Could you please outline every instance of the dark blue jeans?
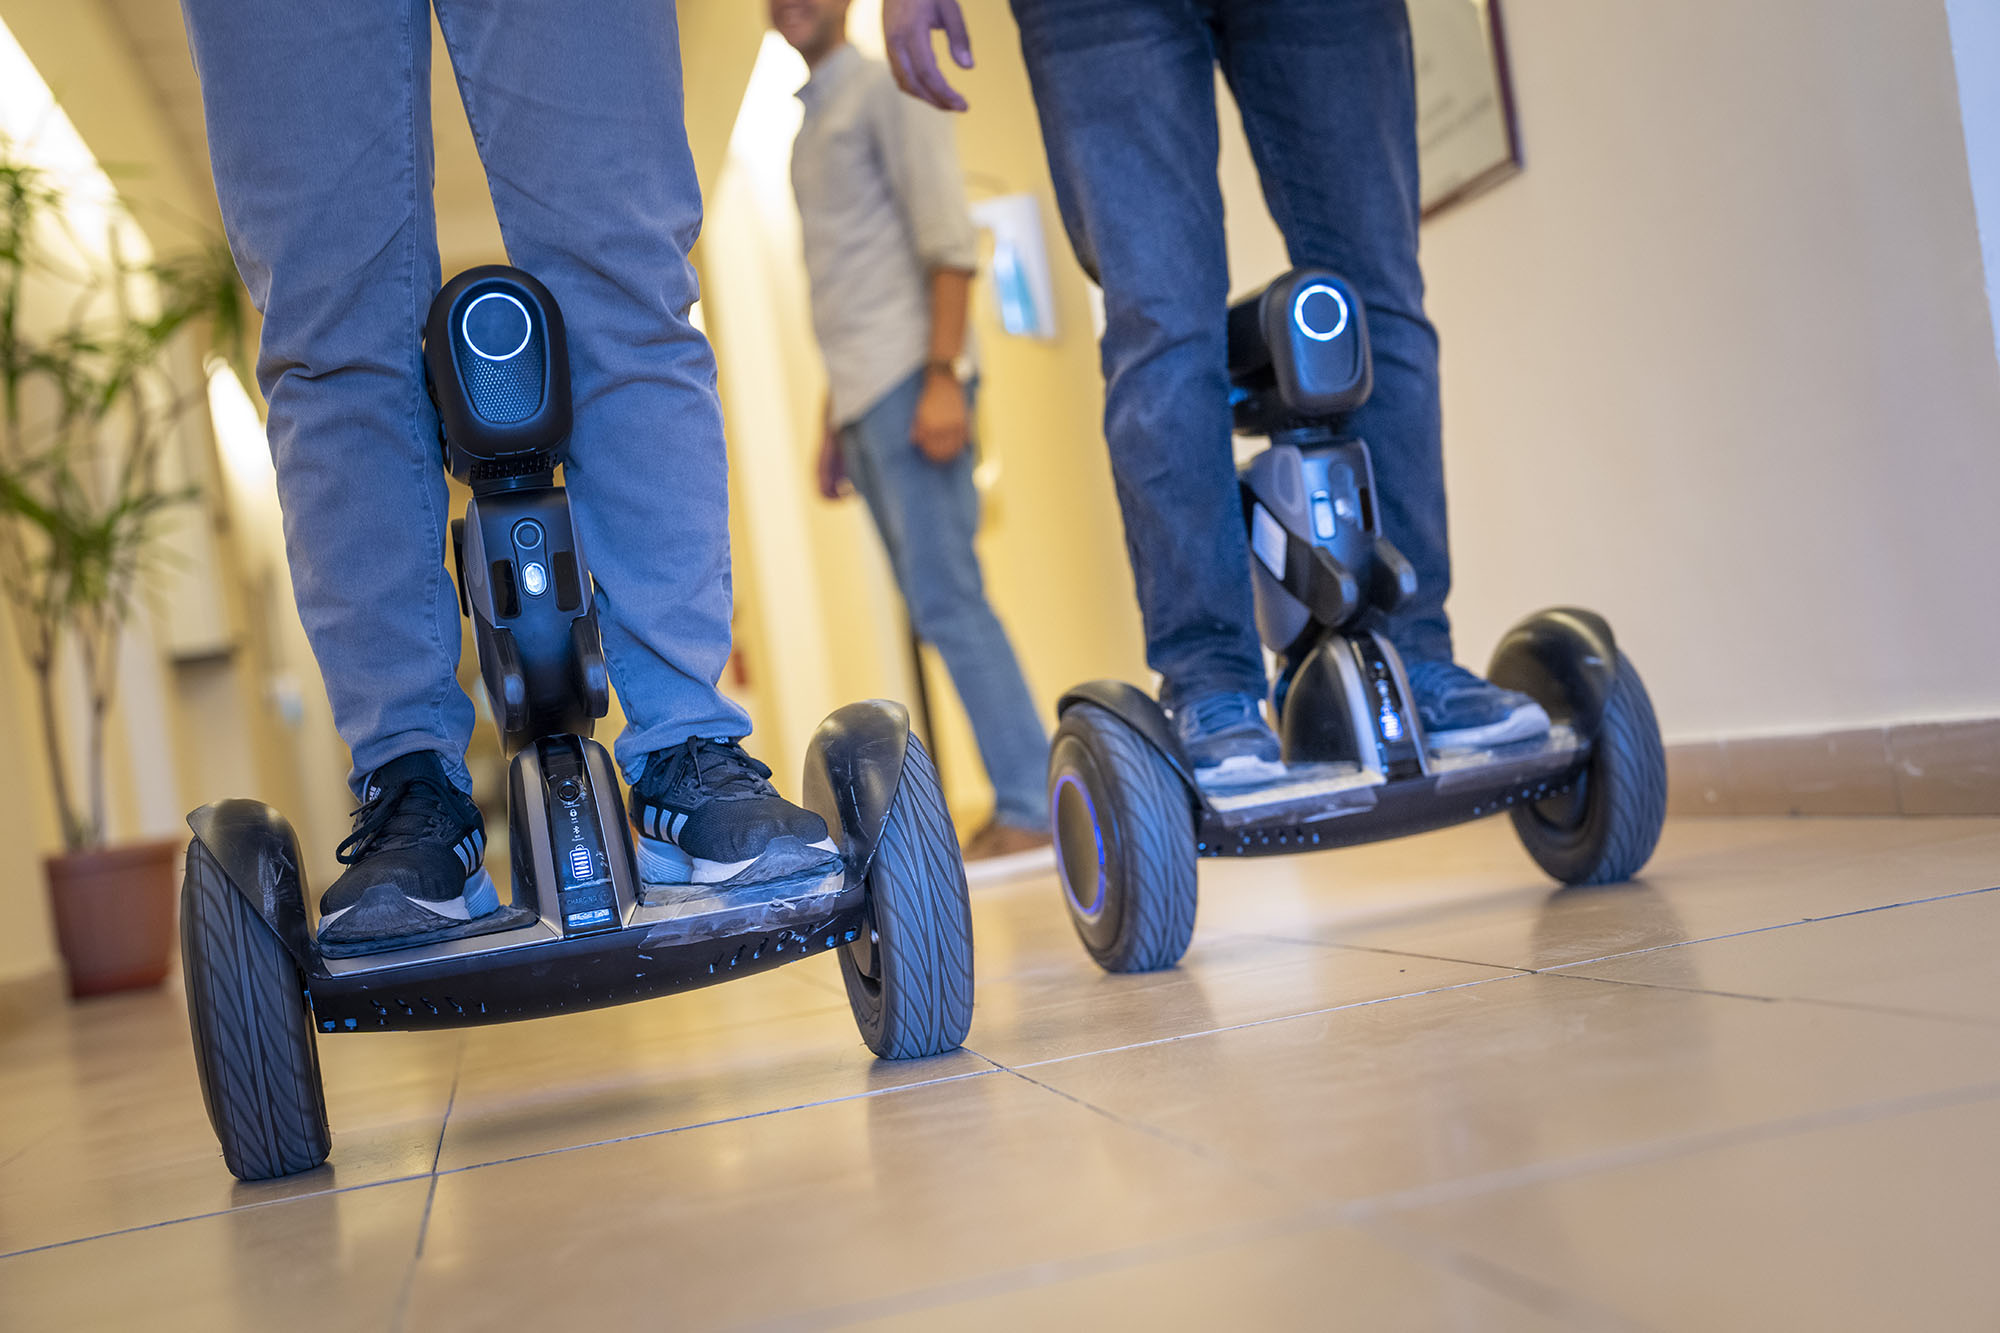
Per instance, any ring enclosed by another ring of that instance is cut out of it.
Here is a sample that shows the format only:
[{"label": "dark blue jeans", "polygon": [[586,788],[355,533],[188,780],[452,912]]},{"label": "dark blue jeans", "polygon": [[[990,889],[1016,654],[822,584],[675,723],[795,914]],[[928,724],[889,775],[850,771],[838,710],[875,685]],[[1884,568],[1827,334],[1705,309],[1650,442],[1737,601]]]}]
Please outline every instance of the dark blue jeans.
[{"label": "dark blue jeans", "polygon": [[[1436,334],[1425,313],[1418,250],[1419,199],[1413,63],[1405,0],[1013,0],[1063,221],[1080,262],[1103,287],[1107,322],[1100,353],[1107,386],[1105,429],[1147,636],[1149,662],[1164,677],[1167,702],[1216,689],[1265,690],[1251,607],[1249,556],[1231,457],[1224,329],[1228,289],[1213,72],[1218,63],[1237,100],[1266,199],[1295,265],[1327,266],[1349,278],[1366,302],[1375,362],[1375,394],[1351,423],[1372,448],[1384,531],[1416,566],[1420,593],[1392,622],[1391,635],[1409,658],[1451,656],[1445,605],[1450,579],[1441,449]],[[1241,275],[1247,286],[1273,275]]]},{"label": "dark blue jeans", "polygon": [[925,375],[919,370],[839,432],[849,476],[871,510],[917,634],[939,650],[966,711],[995,794],[995,819],[1015,827],[1034,829],[1047,826],[1048,737],[1005,630],[988,601],[975,548],[980,504],[974,481],[975,449],[970,446],[949,464],[932,464],[911,441],[910,431]]}]

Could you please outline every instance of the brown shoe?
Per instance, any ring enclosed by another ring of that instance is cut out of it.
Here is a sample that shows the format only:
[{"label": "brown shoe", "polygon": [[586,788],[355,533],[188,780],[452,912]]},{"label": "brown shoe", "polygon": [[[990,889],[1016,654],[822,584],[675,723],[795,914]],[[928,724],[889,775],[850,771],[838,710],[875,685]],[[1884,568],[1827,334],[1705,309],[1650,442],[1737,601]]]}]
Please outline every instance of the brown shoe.
[{"label": "brown shoe", "polygon": [[1049,847],[1053,841],[1048,830],[1041,828],[1025,828],[991,820],[964,843],[963,856],[968,863],[1002,857]]}]

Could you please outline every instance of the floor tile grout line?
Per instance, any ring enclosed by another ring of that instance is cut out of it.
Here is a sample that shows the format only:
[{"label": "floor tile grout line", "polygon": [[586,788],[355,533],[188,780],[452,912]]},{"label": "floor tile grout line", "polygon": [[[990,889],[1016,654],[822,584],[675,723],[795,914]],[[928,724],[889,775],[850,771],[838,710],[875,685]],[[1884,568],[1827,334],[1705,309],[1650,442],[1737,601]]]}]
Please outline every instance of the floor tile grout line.
[{"label": "floor tile grout line", "polygon": [[441,1177],[550,1156],[568,1152],[707,1128],[955,1082],[1010,1071],[996,1064],[991,1068],[844,1095],[669,1128],[648,1131],[447,1168],[313,1190],[125,1227],[0,1253],[0,1261],[90,1242],[253,1210]]},{"label": "floor tile grout line", "polygon": [[1440,1239],[1419,1234],[1393,1217],[1383,1216],[1365,1222],[1345,1224],[1383,1245],[1424,1266],[1442,1271],[1569,1326],[1626,1333],[1651,1333],[1652,1328],[1596,1301]]},{"label": "floor tile grout line", "polygon": [[1096,1114],[1125,1129],[1137,1132],[1213,1166],[1249,1180],[1286,1198],[1296,1197],[1281,1184],[1265,1178],[1261,1173],[1199,1144],[1141,1120],[1130,1119],[1077,1095],[1043,1082],[1017,1069],[1006,1069],[1007,1073],[1033,1086]]},{"label": "floor tile grout line", "polygon": [[1850,917],[2000,892],[2000,886],[1990,886],[1871,906],[1823,916],[1810,916],[1741,930],[1654,945],[1542,967],[1534,967],[1400,949],[1341,940],[1319,939],[1266,931],[1239,932],[1239,937],[1261,938],[1286,943],[1334,949],[1344,949],[1546,975],[1598,963],[1799,926],[1840,920]]},{"label": "floor tile grout line", "polygon": [[1270,941],[1316,948],[1366,953],[1379,956],[1438,962],[1516,973],[1530,973],[1538,969],[1510,964],[1499,964],[1447,955],[1332,940],[1320,940],[1290,935],[1259,932],[1252,937]]},{"label": "floor tile grout line", "polygon": [[412,1174],[405,1175],[254,1201],[201,1213],[169,1218],[43,1244],[0,1254],[0,1262],[57,1249],[189,1223],[202,1221],[314,1199],[319,1199],[430,1179],[429,1174]]},{"label": "floor tile grout line", "polygon": [[1862,908],[1820,917],[1807,917],[1692,939],[1676,941],[1539,968],[1525,969],[1541,975],[1552,975],[1599,963],[1807,925],[1835,921],[1853,917],[1999,892],[2000,886],[1978,889],[1964,890],[1917,899]]},{"label": "floor tile grout line", "polygon": [[409,1302],[413,1291],[416,1272],[423,1255],[438,1186],[438,1170],[451,1116],[464,1068],[465,1043],[462,1037],[457,1049],[451,1085],[448,1094],[446,1107],[441,1121],[429,1176],[429,1186],[420,1218],[413,1252],[407,1266],[391,1325],[398,1333],[406,1326]]},{"label": "floor tile grout line", "polygon": [[437,1176],[451,1175],[532,1160],[574,1151],[602,1147],[747,1121],[958,1082],[1009,1071],[989,1060],[993,1068],[975,1070],[883,1088],[823,1098],[816,1100],[660,1129],[639,1131],[629,1134],[444,1168],[435,1172]]},{"label": "floor tile grout line", "polygon": [[1501,975],[1477,978],[1464,982],[1342,1003],[1314,1009],[1279,1015],[1091,1051],[1073,1053],[1004,1067],[1012,1072],[1105,1055],[1115,1054],[1334,1013],[1521,979],[1538,975],[1528,969],[1504,970]]},{"label": "floor tile grout line", "polygon": [[[1326,1228],[1347,1227],[1407,1253],[1410,1246],[1389,1241],[1381,1231],[1397,1227],[1397,1214],[1521,1186],[1552,1182],[1760,1141],[1773,1141],[1795,1134],[2000,1098],[1998,1082],[1820,1112],[1599,1154],[1357,1200],[1316,1202],[1282,1215],[1086,1258],[1027,1265],[895,1295],[812,1311],[787,1320],[763,1322],[739,1327],[825,1328],[930,1309],[1206,1253],[1249,1242],[1275,1239]],[[1572,1306],[1582,1299],[1553,1288]],[[1458,1268],[1449,1269],[1463,1280],[1476,1280]],[[1472,1182],[1472,1189],[1451,1189]],[[1519,1293],[1504,1292],[1519,1302]]]},{"label": "floor tile grout line", "polygon": [[1175,1259],[1184,1259],[1251,1242],[1275,1240],[1328,1225],[1317,1206],[1297,1211],[1181,1236],[1152,1241],[1091,1256],[1025,1264],[886,1296],[867,1298],[782,1318],[736,1325],[735,1329],[824,1329],[962,1304],[966,1302],[1122,1271]]},{"label": "floor tile grout line", "polygon": [[1581,1156],[1526,1164],[1350,1201],[1335,1206],[1334,1213],[1343,1221],[1362,1227],[1376,1219],[1531,1186],[1537,1186],[1712,1152],[1927,1112],[2000,1100],[2000,1080],[1982,1083],[1801,1113],[1779,1119],[1628,1144]]},{"label": "floor tile grout line", "polygon": [[1941,1022],[1984,1029],[2000,1026],[2000,1020],[1803,995],[1764,995],[1626,978],[1607,977],[1563,971],[1540,974],[1555,979],[1568,979],[1673,992],[1781,1004],[1799,1004],[1924,1021]]}]

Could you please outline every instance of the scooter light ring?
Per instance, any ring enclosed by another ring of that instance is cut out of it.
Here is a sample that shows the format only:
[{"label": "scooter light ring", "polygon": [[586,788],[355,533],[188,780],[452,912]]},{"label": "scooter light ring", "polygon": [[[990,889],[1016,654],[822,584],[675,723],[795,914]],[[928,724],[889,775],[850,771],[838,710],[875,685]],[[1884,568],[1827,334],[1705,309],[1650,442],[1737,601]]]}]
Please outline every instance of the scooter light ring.
[{"label": "scooter light ring", "polygon": [[1096,865],[1095,892],[1090,906],[1083,905],[1074,889],[1069,873],[1068,860],[1058,835],[1057,869],[1066,899],[1080,918],[1093,923],[1102,916],[1106,903],[1105,850],[1102,832],[1088,789],[1071,773],[1063,773],[1058,779],[1051,803],[1052,811],[1059,817],[1065,789],[1073,791],[1082,802],[1090,827],[1094,845]]},{"label": "scooter light ring", "polygon": [[[1294,299],[1292,309],[1293,322],[1306,337],[1319,342],[1333,341],[1347,329],[1351,316],[1349,304],[1345,297],[1337,288],[1325,283],[1313,283],[1301,289]],[[1304,307],[1308,298],[1319,293],[1329,296],[1337,303],[1339,318],[1331,331],[1321,331],[1311,326],[1306,319]]]},{"label": "scooter light ring", "polygon": [[[509,293],[498,291],[488,291],[476,297],[467,304],[461,317],[461,334],[467,347],[476,355],[489,362],[504,362],[512,359],[526,349],[533,335],[533,320],[521,301]],[[470,321],[473,311],[488,300],[502,300],[513,306],[521,315],[523,327],[520,343],[512,350],[502,355],[493,354],[480,347],[471,334]]]}]

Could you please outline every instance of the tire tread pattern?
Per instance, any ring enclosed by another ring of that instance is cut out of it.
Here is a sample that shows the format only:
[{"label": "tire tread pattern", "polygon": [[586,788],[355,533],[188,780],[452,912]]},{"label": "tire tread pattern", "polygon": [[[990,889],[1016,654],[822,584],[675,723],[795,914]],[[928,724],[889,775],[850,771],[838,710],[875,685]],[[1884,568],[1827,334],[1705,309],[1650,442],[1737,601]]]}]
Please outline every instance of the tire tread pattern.
[{"label": "tire tread pattern", "polygon": [[882,1059],[903,1060],[937,1055],[961,1046],[969,1030],[974,999],[974,958],[969,893],[962,856],[933,762],[916,736],[909,737],[899,784],[869,870],[869,898],[878,939],[879,983],[862,975],[850,949],[841,951],[842,972],[858,1025],[869,1048]]},{"label": "tire tread pattern", "polygon": [[182,952],[190,1025],[205,1102],[228,1168],[241,1180],[262,1180],[308,1170],[322,1163],[330,1150],[330,1138],[311,1016],[296,963],[270,928],[233,887],[209,850],[197,838],[189,844],[182,902]]},{"label": "tire tread pattern", "polygon": [[1115,845],[1106,849],[1108,892],[1122,896],[1121,926],[1114,944],[1100,949],[1078,930],[1095,961],[1113,973],[1143,973],[1173,967],[1190,947],[1198,908],[1197,869],[1189,794],[1176,772],[1137,731],[1103,708],[1079,703],[1066,713],[1062,722],[1094,753],[1113,790],[1102,794],[1116,827]]},{"label": "tire tread pattern", "polygon": [[1545,824],[1531,808],[1516,808],[1512,818],[1525,846],[1541,868],[1565,885],[1584,886],[1623,882],[1639,872],[1654,852],[1664,825],[1667,800],[1667,776],[1663,742],[1651,700],[1633,664],[1620,652],[1617,659],[1617,681],[1607,702],[1589,773],[1590,791],[1587,824],[1575,837],[1565,837]]}]

